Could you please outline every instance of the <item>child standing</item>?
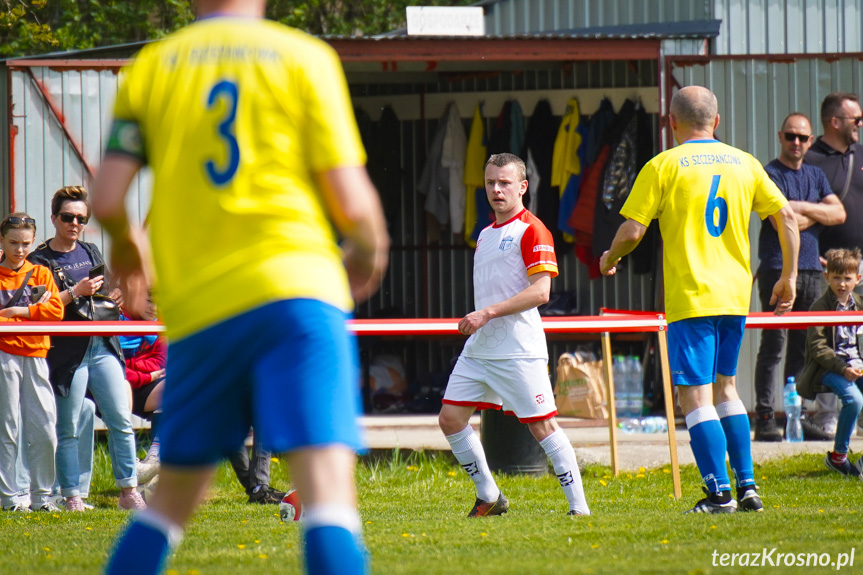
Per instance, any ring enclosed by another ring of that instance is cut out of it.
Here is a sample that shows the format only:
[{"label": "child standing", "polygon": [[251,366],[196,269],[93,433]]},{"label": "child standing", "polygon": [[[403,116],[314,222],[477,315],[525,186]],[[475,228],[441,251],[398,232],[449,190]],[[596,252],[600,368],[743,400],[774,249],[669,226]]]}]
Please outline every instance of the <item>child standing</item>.
[{"label": "child standing", "polygon": [[[5,510],[29,510],[13,498],[17,495],[16,462],[19,449],[23,449],[29,467],[31,505],[37,510],[58,511],[57,507],[49,500],[55,479],[56,423],[56,409],[54,395],[48,376],[46,357],[50,344],[50,337],[42,335],[24,336],[4,335],[0,337],[0,499]],[[25,259],[34,243],[36,229],[35,220],[24,213],[14,213],[5,217],[0,224],[0,243],[4,256],[0,264],[0,322],[41,321],[60,321],[63,316],[63,308],[51,272],[45,267],[32,264]],[[20,441],[19,425],[27,441]]]},{"label": "child standing", "polygon": [[[828,452],[825,462],[827,467],[846,476],[862,478],[863,457],[852,466],[847,457],[850,438],[863,405],[863,356],[863,326],[845,325],[836,327],[823,326],[809,327],[806,342],[805,366],[797,386],[800,396],[814,400],[816,394],[831,391],[837,395],[842,403],[834,443],[834,451]],[[826,252],[827,266],[826,275],[828,286],[823,295],[811,305],[810,311],[863,311],[863,299],[852,290],[860,281],[859,267],[861,259],[861,250],[856,249],[833,249]]]}]

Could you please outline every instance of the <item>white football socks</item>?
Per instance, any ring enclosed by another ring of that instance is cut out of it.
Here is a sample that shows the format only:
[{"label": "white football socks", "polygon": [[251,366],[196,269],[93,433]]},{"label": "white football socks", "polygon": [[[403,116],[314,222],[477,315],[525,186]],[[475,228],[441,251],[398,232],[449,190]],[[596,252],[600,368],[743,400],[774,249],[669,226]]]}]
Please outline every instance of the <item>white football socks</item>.
[{"label": "white football socks", "polygon": [[476,486],[477,497],[483,501],[492,502],[498,499],[500,492],[489,469],[481,442],[474,432],[469,424],[462,431],[445,437],[451,446],[453,454]]},{"label": "white football socks", "polygon": [[568,501],[570,510],[574,510],[583,515],[590,515],[590,511],[585,498],[582,482],[574,450],[571,445],[568,438],[562,429],[558,429],[540,442],[540,444],[550,460],[556,475]]}]

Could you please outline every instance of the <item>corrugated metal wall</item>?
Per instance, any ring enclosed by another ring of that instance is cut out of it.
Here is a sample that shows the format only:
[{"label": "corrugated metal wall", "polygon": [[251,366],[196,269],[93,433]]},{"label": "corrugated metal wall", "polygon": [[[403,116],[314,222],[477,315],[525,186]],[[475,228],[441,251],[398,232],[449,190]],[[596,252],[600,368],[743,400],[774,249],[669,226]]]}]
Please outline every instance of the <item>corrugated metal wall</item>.
[{"label": "corrugated metal wall", "polygon": [[487,34],[517,34],[602,26],[718,19],[722,21],[719,37],[711,42],[711,54],[750,54],[863,52],[863,0],[559,0],[506,0],[486,7],[485,25]]},{"label": "corrugated metal wall", "polygon": [[485,21],[486,33],[491,35],[519,34],[615,25],[706,20],[714,18],[711,0],[661,0],[657,1],[629,0],[507,0],[487,6]]},{"label": "corrugated metal wall", "polygon": [[[27,212],[37,220],[37,241],[50,238],[54,230],[50,223],[50,200],[56,190],[67,185],[82,185],[86,187],[90,184],[88,172],[71,142],[76,142],[87,163],[94,168],[98,166],[103,147],[103,139],[107,134],[118,81],[115,70],[54,70],[38,66],[32,69],[33,76],[25,69],[11,71],[12,125],[14,134],[12,144],[12,209]],[[147,213],[150,195],[150,179],[148,170],[143,170],[132,184],[128,206],[131,215],[141,220]],[[84,239],[105,248],[101,232],[94,222],[85,227]],[[40,85],[59,112],[60,119],[53,114]],[[60,123],[61,119],[72,139],[67,137]]]},{"label": "corrugated metal wall", "polygon": [[717,54],[749,54],[863,52],[863,38],[861,34],[863,18],[863,2],[859,0],[713,0],[713,13],[711,17],[722,20],[721,32],[710,52]]}]

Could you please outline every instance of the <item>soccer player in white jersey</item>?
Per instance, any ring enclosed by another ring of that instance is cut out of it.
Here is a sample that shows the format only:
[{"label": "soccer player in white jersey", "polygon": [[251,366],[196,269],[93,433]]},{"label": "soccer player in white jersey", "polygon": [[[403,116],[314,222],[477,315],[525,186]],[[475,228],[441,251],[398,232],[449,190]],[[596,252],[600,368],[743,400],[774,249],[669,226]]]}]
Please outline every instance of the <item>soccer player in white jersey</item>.
[{"label": "soccer player in white jersey", "polygon": [[476,409],[503,409],[527,425],[550,459],[569,505],[568,515],[590,515],[574,451],[566,435],[555,422],[556,408],[547,369],[548,355],[546,341],[537,307],[548,302],[552,277],[559,275],[552,236],[539,219],[525,209],[522,199],[528,187],[525,164],[518,156],[504,153],[490,156],[485,166],[485,185],[488,199],[495,213],[496,222],[483,230],[478,238],[474,261],[475,310],[459,321],[459,332],[470,336],[449,379],[438,422],[452,448],[453,453],[476,486],[476,502],[468,517],[499,515],[508,511],[509,502],[498,487],[489,469],[481,443],[468,422]]}]

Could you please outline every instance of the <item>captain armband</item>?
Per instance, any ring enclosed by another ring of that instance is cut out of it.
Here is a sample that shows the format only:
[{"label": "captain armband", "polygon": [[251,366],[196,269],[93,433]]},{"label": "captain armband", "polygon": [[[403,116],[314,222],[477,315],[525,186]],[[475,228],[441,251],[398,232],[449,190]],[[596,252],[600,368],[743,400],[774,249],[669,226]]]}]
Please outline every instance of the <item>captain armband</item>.
[{"label": "captain armband", "polygon": [[112,123],[110,134],[106,150],[106,154],[119,154],[134,158],[143,164],[147,164],[143,138],[139,125],[133,121],[118,119],[114,119]]}]

